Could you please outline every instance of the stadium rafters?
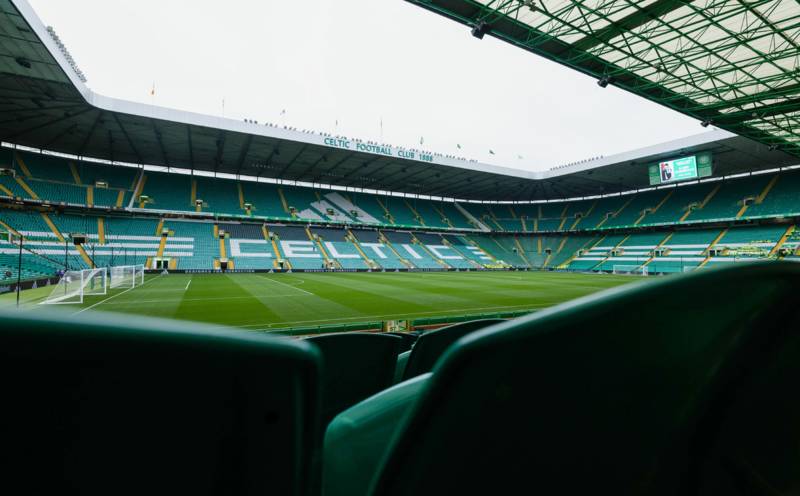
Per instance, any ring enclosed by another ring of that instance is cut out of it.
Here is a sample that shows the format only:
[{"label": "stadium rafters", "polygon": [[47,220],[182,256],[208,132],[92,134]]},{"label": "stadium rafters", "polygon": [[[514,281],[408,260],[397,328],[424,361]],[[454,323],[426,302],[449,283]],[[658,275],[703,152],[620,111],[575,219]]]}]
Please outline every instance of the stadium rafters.
[{"label": "stadium rafters", "polygon": [[406,0],[473,27],[473,34],[479,37],[487,34],[597,78],[601,86],[611,84],[716,126],[800,156],[800,3],[795,0],[706,0],[700,1],[660,0]]}]

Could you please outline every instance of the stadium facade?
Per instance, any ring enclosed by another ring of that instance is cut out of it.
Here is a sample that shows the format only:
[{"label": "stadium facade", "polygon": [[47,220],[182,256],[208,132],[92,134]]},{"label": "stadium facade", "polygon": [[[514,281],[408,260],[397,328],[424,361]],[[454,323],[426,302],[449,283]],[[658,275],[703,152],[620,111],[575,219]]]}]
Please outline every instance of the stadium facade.
[{"label": "stadium facade", "polygon": [[[794,227],[800,215],[800,180],[792,151],[720,130],[541,172],[520,171],[431,152],[249,121],[243,122],[123,101],[96,94],[87,87],[70,56],[24,0],[2,0],[3,61],[0,91],[6,117],[0,122],[1,228],[8,233],[0,248],[4,281],[17,280],[17,235],[23,236],[24,278],[50,277],[56,270],[140,263],[152,270],[476,270],[489,268],[548,269],[589,271],[646,270],[651,273],[670,273],[758,258],[795,258],[800,242]],[[684,177],[659,177],[657,170],[681,161],[691,160],[694,168]],[[69,243],[71,234],[87,235],[82,246]]]}]

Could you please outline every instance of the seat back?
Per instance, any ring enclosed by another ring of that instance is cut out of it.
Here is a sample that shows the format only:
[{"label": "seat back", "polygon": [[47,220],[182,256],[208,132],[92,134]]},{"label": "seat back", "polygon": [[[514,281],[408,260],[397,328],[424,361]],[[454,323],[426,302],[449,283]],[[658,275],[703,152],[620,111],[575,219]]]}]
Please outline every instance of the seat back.
[{"label": "seat back", "polygon": [[390,335],[400,337],[403,341],[399,349],[399,353],[402,353],[411,349],[418,337],[417,334],[409,332],[386,332],[383,334]]},{"label": "seat back", "polygon": [[0,416],[0,463],[5,487],[17,487],[27,494],[82,494],[89,495],[165,493],[202,495],[223,494],[309,494],[310,458],[318,438],[319,355],[309,344],[230,330],[210,330],[202,325],[115,315],[73,317],[63,313],[37,315],[3,312],[0,316],[0,387],[4,394]]},{"label": "seat back", "polygon": [[464,336],[477,330],[499,323],[505,322],[505,319],[482,319],[455,324],[429,332],[421,334],[414,345],[408,358],[403,375],[403,380],[431,371],[439,358],[443,355],[447,348]]},{"label": "seat back", "polygon": [[342,411],[360,401],[392,385],[398,352],[403,340],[396,336],[381,334],[355,332],[315,336],[305,340],[318,348],[322,357],[323,368],[322,383],[322,422],[325,426],[329,420]]},{"label": "seat back", "polygon": [[776,494],[800,488],[797,381],[800,377],[800,351],[796,289],[800,284],[800,264],[766,263],[706,270],[612,290],[473,334],[453,345],[437,365],[428,388],[420,396],[372,488],[375,495],[503,494],[536,492],[640,494],[721,494]]}]

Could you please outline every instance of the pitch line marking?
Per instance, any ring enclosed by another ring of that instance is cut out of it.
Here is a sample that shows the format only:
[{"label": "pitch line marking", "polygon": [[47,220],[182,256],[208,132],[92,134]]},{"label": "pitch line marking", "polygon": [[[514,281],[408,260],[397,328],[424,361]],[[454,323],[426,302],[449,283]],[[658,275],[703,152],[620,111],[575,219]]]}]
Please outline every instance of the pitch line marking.
[{"label": "pitch line marking", "polygon": [[[168,299],[148,300],[136,300],[136,303],[159,303],[188,302],[209,301],[232,300],[245,300],[249,299],[260,300],[283,298],[296,298],[301,295],[295,294],[275,294],[277,295],[257,296],[245,296],[223,297],[213,297],[191,298]],[[110,303],[110,305],[114,305],[118,303]],[[121,303],[125,305],[129,303]]]},{"label": "pitch line marking", "polygon": [[[96,307],[99,305],[137,288],[138,287],[133,287],[111,296],[101,301],[90,306],[80,310],[71,315],[76,315]],[[139,286],[139,288],[154,280],[161,278],[164,274],[160,274],[160,275],[154,278],[148,280]]]},{"label": "pitch line marking", "polygon": [[191,276],[190,279],[187,283],[186,288],[185,286],[185,291],[188,291],[190,285],[192,281],[192,280]]},{"label": "pitch line marking", "polygon": [[299,291],[308,295],[317,296],[312,293],[303,289],[301,289],[295,286],[278,281],[267,277],[261,276],[262,278],[275,283],[288,287],[294,290]]},{"label": "pitch line marking", "polygon": [[234,325],[225,325],[214,327],[214,329],[235,328],[261,327],[261,329],[245,329],[254,331],[269,330],[281,330],[288,324],[323,323],[329,322],[334,324],[343,322],[347,320],[366,319],[375,319],[391,317],[397,318],[397,317],[421,315],[446,315],[454,313],[462,313],[467,310],[481,311],[486,310],[518,309],[524,311],[528,310],[535,311],[553,306],[545,304],[540,306],[525,304],[527,305],[512,305],[483,307],[468,309],[460,309],[441,311],[413,312],[406,313],[375,315],[369,315],[349,317],[338,319],[327,319],[296,321],[289,321],[269,323]]}]

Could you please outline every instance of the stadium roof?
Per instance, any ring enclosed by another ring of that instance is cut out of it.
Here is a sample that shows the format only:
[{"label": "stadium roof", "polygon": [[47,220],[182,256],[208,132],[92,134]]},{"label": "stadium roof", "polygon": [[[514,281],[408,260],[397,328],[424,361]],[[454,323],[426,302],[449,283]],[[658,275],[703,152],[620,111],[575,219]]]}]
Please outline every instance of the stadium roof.
[{"label": "stadium roof", "polygon": [[796,0],[706,0],[702,1],[652,0],[406,0],[472,27],[475,36],[490,35],[595,77],[604,83],[614,85],[708,123],[800,156],[800,3]]},{"label": "stadium roof", "polygon": [[715,131],[618,155],[541,172],[529,172],[453,158],[298,131],[119,100],[94,93],[84,83],[66,51],[50,34],[25,0],[0,0],[0,141],[85,157],[124,162],[182,168],[325,184],[473,200],[543,200],[609,194],[648,186],[647,164],[660,159],[707,150],[715,151],[714,175],[726,175],[795,164],[794,156],[724,131]]}]

